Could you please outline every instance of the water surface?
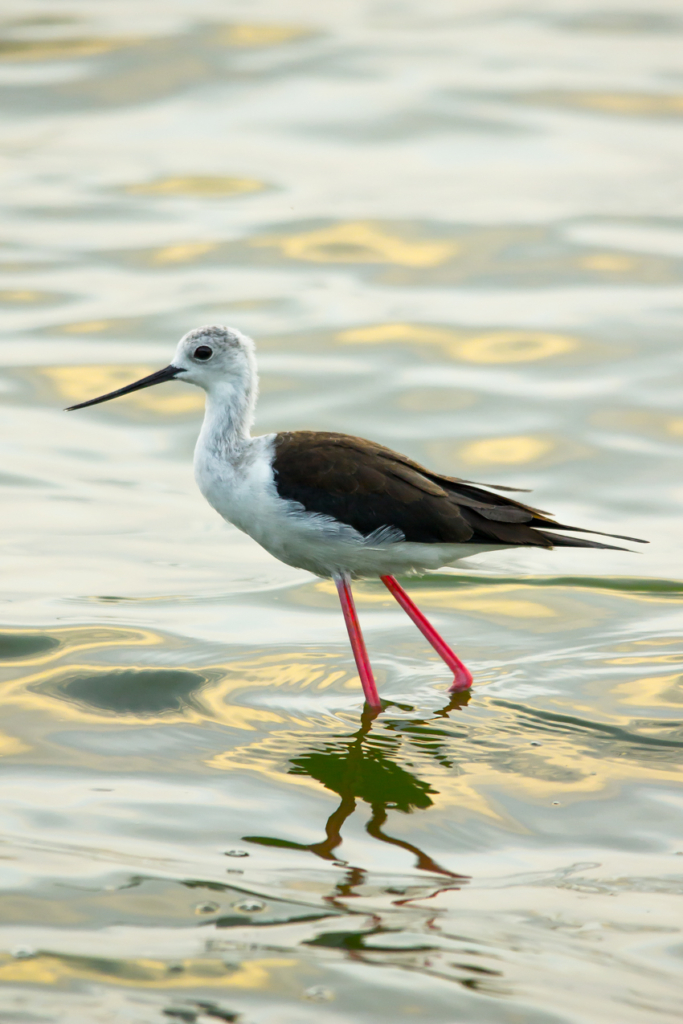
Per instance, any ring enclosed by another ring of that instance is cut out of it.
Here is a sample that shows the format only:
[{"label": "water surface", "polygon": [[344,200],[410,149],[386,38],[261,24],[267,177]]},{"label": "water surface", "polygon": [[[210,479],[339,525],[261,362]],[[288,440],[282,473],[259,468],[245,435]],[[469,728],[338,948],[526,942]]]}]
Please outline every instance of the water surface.
[{"label": "water surface", "polygon": [[[378,2],[119,0],[7,0],[0,49],[4,213],[0,257],[4,597],[0,632],[3,783],[0,1014],[7,1022],[304,1024],[419,1020],[436,1024],[648,1024],[681,1020],[681,603],[683,220],[680,173],[683,102],[683,16],[671,0],[632,3]],[[192,482],[191,458],[203,396],[178,382],[71,416],[61,410],[167,364],[180,334],[205,322],[229,322],[256,337],[263,380],[257,429],[318,428],[368,435],[442,471],[534,490],[532,502],[566,519],[651,540],[639,552],[504,552],[410,582],[411,593],[475,673],[472,696],[449,697],[447,672],[379,583],[357,585],[358,605],[386,711],[374,722],[362,716],[361,692],[332,585],[278,563],[211,512]]]}]

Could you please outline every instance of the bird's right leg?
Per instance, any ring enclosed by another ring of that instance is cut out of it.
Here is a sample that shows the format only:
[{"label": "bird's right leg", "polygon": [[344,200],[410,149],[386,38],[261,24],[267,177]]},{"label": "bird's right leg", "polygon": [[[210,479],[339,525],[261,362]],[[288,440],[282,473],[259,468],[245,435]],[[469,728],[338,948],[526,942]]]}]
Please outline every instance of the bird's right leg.
[{"label": "bird's right leg", "polygon": [[449,688],[452,693],[469,689],[472,685],[473,679],[469,670],[456,655],[416,605],[394,577],[390,575],[385,575],[380,577],[383,583],[422,633],[438,654],[454,673],[454,681]]},{"label": "bird's right leg", "polygon": [[374,709],[381,709],[382,705],[376,686],[356,611],[351,588],[350,576],[346,573],[338,573],[334,577],[351,645],[367,704]]}]

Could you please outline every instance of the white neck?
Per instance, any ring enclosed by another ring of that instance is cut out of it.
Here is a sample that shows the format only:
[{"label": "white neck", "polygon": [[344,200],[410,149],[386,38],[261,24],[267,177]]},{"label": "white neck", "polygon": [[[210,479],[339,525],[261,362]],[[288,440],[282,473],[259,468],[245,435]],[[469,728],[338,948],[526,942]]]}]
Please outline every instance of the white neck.
[{"label": "white neck", "polygon": [[228,380],[216,381],[206,392],[206,401],[205,414],[198,442],[218,452],[225,453],[240,447],[250,440],[258,389],[258,379],[254,365],[247,367],[242,376]]}]

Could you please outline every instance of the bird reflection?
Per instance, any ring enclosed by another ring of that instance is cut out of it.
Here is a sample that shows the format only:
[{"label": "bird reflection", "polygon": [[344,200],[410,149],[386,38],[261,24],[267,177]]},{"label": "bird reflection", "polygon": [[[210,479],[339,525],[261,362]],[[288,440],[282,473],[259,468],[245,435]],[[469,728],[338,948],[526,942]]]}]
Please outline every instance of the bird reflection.
[{"label": "bird reflection", "polygon": [[[468,878],[448,870],[414,844],[387,834],[383,829],[390,809],[405,813],[430,808],[437,791],[396,762],[406,738],[424,754],[428,754],[444,766],[450,766],[441,738],[442,730],[430,728],[430,719],[393,720],[385,717],[383,731],[372,732],[376,712],[366,706],[359,729],[350,735],[338,737],[291,760],[290,773],[309,776],[340,796],[340,802],[325,823],[325,839],[308,845],[264,836],[245,836],[242,840],[262,845],[309,851],[319,857],[347,868],[346,876],[337,886],[332,900],[355,895],[354,888],[365,881],[366,872],[338,858],[335,851],[342,842],[341,828],[355,810],[359,799],[371,807],[371,816],[365,827],[368,834],[377,840],[403,849],[414,855],[416,868],[462,883]],[[452,694],[447,705],[434,714],[446,718],[451,711],[464,707],[469,701],[469,691]],[[385,712],[392,706],[387,702]],[[459,887],[449,884],[447,888]]]}]

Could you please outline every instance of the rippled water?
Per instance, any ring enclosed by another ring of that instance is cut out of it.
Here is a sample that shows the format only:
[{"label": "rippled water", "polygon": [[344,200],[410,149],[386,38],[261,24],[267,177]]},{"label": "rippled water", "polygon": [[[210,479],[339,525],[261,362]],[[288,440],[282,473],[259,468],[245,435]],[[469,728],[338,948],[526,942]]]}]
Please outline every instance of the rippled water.
[{"label": "rippled water", "polygon": [[[4,220],[1,241],[4,599],[1,618],[3,787],[0,1012],[3,1021],[81,1024],[240,1021],[249,1024],[420,1020],[436,1024],[647,1024],[681,1020],[681,601],[683,234],[683,14],[673,0],[525,3],[520,0],[353,2],[201,0],[6,0],[0,56]],[[471,698],[447,696],[447,672],[380,585],[358,584],[357,599],[386,711],[373,723],[361,717],[361,693],[332,585],[277,563],[210,511],[193,484],[190,459],[203,404],[199,392],[175,383],[67,417],[62,408],[166,365],[180,334],[204,322],[228,322],[256,336],[263,378],[258,430],[314,427],[368,435],[447,472],[534,489],[533,502],[577,523],[651,539],[644,552],[505,552],[411,582],[410,589],[476,675]]]}]

